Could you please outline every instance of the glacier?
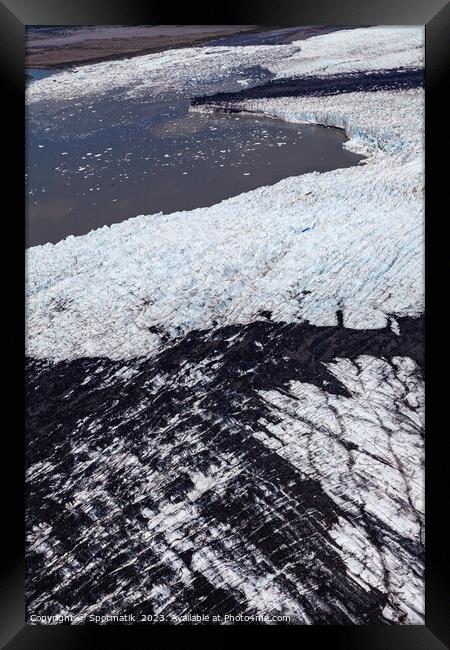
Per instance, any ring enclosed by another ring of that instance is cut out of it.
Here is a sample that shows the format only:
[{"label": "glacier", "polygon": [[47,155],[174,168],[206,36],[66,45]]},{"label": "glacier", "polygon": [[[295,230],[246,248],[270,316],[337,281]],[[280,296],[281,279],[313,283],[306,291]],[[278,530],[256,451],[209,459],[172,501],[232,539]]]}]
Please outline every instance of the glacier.
[{"label": "glacier", "polygon": [[[313,96],[233,100],[233,110],[346,130],[346,147],[367,157],[356,167],[289,178],[202,209],[171,214],[140,215],[83,236],[27,249],[26,286],[28,376],[27,511],[28,557],[27,612],[91,614],[100,612],[149,611],[169,617],[189,612],[289,614],[292,623],[423,623],[423,360],[424,96],[421,88]],[[165,84],[194,88],[197,81],[259,64],[281,78],[421,67],[423,63],[423,27],[373,27],[339,31],[283,46],[192,48],[86,66],[32,83],[26,101],[50,103],[112,91],[134,96],[163,93]],[[211,100],[190,110],[226,110],[230,105]]]}]

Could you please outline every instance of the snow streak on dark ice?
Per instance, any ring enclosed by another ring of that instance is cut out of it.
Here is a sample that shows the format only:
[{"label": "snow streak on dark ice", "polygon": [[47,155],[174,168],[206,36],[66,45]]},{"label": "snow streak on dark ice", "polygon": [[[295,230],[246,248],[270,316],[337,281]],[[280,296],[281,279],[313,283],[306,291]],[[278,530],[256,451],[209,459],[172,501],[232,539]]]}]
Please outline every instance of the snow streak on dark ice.
[{"label": "snow streak on dark ice", "polygon": [[[307,473],[266,440],[278,444],[274,430],[284,416],[270,405],[266,390],[300,403],[290,386],[298,381],[328,399],[355,400],[354,394],[332,371],[337,359],[353,364],[357,376],[362,358],[385,363],[400,383],[399,359],[409,358],[420,375],[422,366],[422,318],[399,318],[380,330],[354,330],[344,327],[340,313],[337,326],[323,327],[270,321],[269,311],[256,322],[191,333],[167,344],[165,349],[150,358],[114,362],[105,358],[82,358],[58,363],[28,359],[27,379],[27,614],[47,615],[92,613],[181,616],[185,614],[290,614],[292,623],[371,623],[402,622],[406,615],[402,608],[387,617],[387,603],[393,603],[388,569],[384,567],[379,584],[354,578],[332,532],[342,520],[370,541],[361,574],[388,551],[421,577],[423,570],[423,548],[420,539],[405,535],[357,503],[354,489],[342,486],[339,500],[324,489],[321,474]],[[351,474],[353,455],[366,452],[362,446],[336,435]],[[399,418],[407,418],[416,406],[405,399],[397,403]],[[311,426],[321,428],[322,415]],[[406,489],[404,508],[410,507]]]}]

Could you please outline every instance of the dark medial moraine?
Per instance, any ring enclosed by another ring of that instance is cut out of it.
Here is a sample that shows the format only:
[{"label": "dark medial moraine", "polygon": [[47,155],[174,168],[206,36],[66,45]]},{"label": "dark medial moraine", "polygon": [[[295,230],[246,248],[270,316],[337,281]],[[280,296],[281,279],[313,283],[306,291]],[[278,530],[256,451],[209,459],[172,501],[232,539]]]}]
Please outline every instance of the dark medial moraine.
[{"label": "dark medial moraine", "polygon": [[[423,68],[398,68],[375,71],[344,73],[336,75],[291,77],[270,80],[259,85],[233,92],[222,92],[191,98],[191,106],[199,106],[207,104],[223,104],[253,99],[261,99],[291,97],[324,96],[355,92],[372,92],[392,90],[406,90],[424,86],[424,72]],[[227,106],[220,109],[226,111]]]},{"label": "dark medial moraine", "polygon": [[[278,421],[259,391],[270,390],[289,395],[291,380],[313,384],[326,394],[352,399],[351,393],[324,364],[345,358],[357,364],[359,356],[368,355],[395,365],[397,357],[410,357],[423,369],[423,318],[396,317],[399,334],[392,331],[391,322],[379,330],[346,329],[342,310],[336,326],[320,327],[305,323],[273,322],[269,311],[252,323],[192,332],[171,342],[155,356],[118,362],[104,358],[83,358],[56,363],[32,359],[27,362],[27,581],[27,614],[56,615],[62,611],[79,614],[108,596],[106,613],[153,614],[163,593],[174,598],[164,612],[176,614],[258,614],[236,585],[214,582],[193,557],[204,549],[239,569],[243,581],[275,574],[274,585],[314,623],[386,623],[383,613],[390,585],[366,589],[349,575],[329,530],[341,518],[351,516],[329,497],[318,481],[308,477],[254,435]],[[423,570],[423,545],[405,538],[363,509],[356,518],[376,549],[387,543],[403,561]],[[219,465],[219,476],[192,502],[195,475],[213,476]],[[160,515],[164,520],[164,530],[148,527]],[[354,447],[342,442],[349,455]]]}]

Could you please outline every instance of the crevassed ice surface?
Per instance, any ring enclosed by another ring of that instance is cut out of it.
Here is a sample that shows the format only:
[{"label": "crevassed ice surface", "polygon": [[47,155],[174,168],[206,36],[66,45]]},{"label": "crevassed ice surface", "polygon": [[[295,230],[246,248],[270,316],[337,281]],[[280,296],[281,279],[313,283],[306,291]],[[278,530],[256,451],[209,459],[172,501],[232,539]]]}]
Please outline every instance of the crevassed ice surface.
[{"label": "crevassed ice surface", "polygon": [[[362,166],[286,179],[199,210],[143,216],[27,251],[27,347],[30,363],[28,549],[34,567],[28,576],[28,611],[71,612],[77,615],[107,611],[159,612],[175,623],[184,611],[286,614],[296,623],[423,623],[423,401],[421,324],[423,311],[423,90],[415,89],[243,100],[240,108],[294,122],[311,122],[346,129],[348,148],[369,157]],[[345,30],[282,46],[193,48],[89,66],[32,83],[28,101],[96,95],[106,88],[125,87],[130,94],[143,94],[166,83],[189,84],[192,74],[208,78],[227,66],[262,65],[281,78],[423,66],[423,29],[394,27]],[[44,507],[38,494],[50,494]]]}]

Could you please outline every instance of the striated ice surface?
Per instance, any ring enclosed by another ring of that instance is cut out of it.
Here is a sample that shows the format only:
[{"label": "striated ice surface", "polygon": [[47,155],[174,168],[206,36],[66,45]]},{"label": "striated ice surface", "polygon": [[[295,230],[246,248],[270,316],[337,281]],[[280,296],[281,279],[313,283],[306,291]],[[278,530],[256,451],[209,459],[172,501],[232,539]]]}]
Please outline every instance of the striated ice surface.
[{"label": "striated ice surface", "polygon": [[258,321],[254,323],[192,333],[155,356],[139,360],[78,359],[57,363],[31,360],[28,365],[28,500],[27,529],[28,550],[27,613],[67,613],[75,617],[109,613],[159,614],[174,624],[182,613],[284,615],[293,623],[423,623],[423,390],[420,367],[419,321],[399,319],[399,335],[387,329],[364,331]]},{"label": "striated ice surface", "polygon": [[[247,100],[232,107],[296,122],[312,122],[345,129],[349,139],[345,146],[368,156],[358,167],[294,177],[235,197],[212,207],[166,215],[142,215],[88,234],[27,250],[28,439],[27,444],[27,614],[155,614],[174,624],[186,613],[282,615],[299,624],[423,623],[423,242],[423,91],[415,90],[345,93],[335,96]],[[424,29],[395,27],[345,30],[287,46],[182,50],[90,66],[32,84],[28,101],[94,94],[127,85],[129,93],[144,93],[168,80],[188,85],[190,73],[209,78],[235,66],[264,65],[279,76],[324,74],[422,65]]]},{"label": "striated ice surface", "polygon": [[27,347],[29,355],[56,359],[104,355],[115,359],[147,354],[161,346],[161,337],[153,333],[156,325],[170,339],[194,329],[253,321],[260,310],[272,310],[274,318],[287,321],[308,320],[317,324],[334,324],[336,310],[342,304],[348,327],[381,327],[390,313],[415,315],[423,311],[422,249],[423,245],[423,93],[417,90],[371,93],[350,93],[331,97],[258,100],[247,101],[248,108],[294,121],[311,121],[345,128],[350,138],[346,146],[370,156],[363,166],[289,178],[269,187],[262,187],[211,207],[165,215],[140,216],[78,237],[30,249],[27,253]]}]

